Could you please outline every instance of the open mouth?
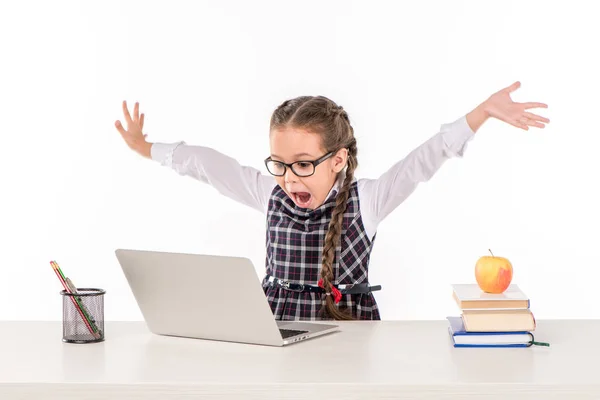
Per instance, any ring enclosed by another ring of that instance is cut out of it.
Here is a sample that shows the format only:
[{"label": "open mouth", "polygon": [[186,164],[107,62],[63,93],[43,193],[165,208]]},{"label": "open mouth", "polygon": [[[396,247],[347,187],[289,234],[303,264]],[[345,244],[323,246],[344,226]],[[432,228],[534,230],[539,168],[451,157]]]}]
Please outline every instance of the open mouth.
[{"label": "open mouth", "polygon": [[310,193],[306,192],[292,192],[291,194],[293,199],[298,206],[303,208],[307,208],[309,204],[310,204],[312,199],[312,195]]}]

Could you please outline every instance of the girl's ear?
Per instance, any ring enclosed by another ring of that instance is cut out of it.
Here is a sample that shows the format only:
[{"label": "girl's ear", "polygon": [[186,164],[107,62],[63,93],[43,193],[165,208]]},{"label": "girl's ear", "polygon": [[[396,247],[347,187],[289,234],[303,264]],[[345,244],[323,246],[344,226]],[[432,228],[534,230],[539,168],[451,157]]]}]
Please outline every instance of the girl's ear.
[{"label": "girl's ear", "polygon": [[347,162],[348,152],[349,151],[345,148],[338,150],[338,152],[332,156],[332,164],[333,170],[336,174],[343,170]]}]

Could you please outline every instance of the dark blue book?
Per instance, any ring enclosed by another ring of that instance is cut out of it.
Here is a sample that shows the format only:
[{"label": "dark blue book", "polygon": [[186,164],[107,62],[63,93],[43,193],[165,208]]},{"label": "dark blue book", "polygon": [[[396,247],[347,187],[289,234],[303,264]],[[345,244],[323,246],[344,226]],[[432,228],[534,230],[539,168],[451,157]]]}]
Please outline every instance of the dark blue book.
[{"label": "dark blue book", "polygon": [[448,330],[455,347],[530,347],[534,341],[534,337],[532,333],[527,331],[491,332],[469,332],[465,331],[463,322],[461,316],[450,316],[446,318],[449,322]]}]

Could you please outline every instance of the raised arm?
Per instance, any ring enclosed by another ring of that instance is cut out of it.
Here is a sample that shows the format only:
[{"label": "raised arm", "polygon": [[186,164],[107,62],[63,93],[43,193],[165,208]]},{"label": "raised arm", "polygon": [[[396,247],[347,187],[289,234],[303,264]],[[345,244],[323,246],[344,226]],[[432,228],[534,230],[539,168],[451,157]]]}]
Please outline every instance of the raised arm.
[{"label": "raised arm", "polygon": [[442,125],[440,131],[411,152],[403,159],[399,161],[377,179],[361,179],[359,188],[361,195],[361,209],[369,231],[374,232],[378,223],[388,215],[414,191],[419,183],[429,180],[447,160],[453,157],[462,157],[466,149],[468,143],[483,124],[490,118],[495,118],[515,127],[528,131],[530,127],[545,128],[544,123],[549,123],[549,119],[527,111],[532,108],[547,108],[546,104],[538,102],[514,102],[509,95],[522,85],[517,81],[512,84],[496,92],[466,115],[451,123]]},{"label": "raised arm", "polygon": [[361,210],[366,223],[371,223],[369,228],[373,232],[377,225],[407,198],[416,188],[422,182],[428,181],[439,169],[445,161],[453,157],[462,157],[468,142],[472,139],[474,132],[470,127],[465,116],[451,123],[442,125],[440,131],[412,151],[405,157],[397,162],[377,179],[360,179]]},{"label": "raised arm", "polygon": [[142,133],[144,121],[144,114],[139,114],[139,103],[135,103],[132,116],[129,112],[125,100],[122,105],[127,129],[124,128],[120,121],[115,121],[115,126],[129,147],[142,156],[158,162],[162,165],[173,169],[182,176],[189,176],[212,186],[220,193],[234,200],[266,214],[269,196],[276,183],[274,177],[261,174],[260,170],[247,166],[242,166],[234,159],[211,148],[200,146],[189,146],[185,142],[169,143],[151,143],[146,140],[146,135]]},{"label": "raised arm", "polygon": [[262,212],[266,212],[269,197],[276,183],[274,177],[262,174],[259,170],[252,167],[240,165],[237,160],[208,147],[187,145],[184,141],[170,144],[162,143],[153,143],[151,149],[151,158],[164,166],[171,168],[183,176],[188,176],[210,185],[223,195]]}]

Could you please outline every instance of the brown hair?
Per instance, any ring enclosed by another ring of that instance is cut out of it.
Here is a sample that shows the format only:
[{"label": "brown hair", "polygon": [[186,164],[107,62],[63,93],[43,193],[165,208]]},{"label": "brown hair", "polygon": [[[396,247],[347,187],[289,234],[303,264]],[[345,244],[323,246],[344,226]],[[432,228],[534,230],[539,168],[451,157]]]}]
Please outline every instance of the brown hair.
[{"label": "brown hair", "polygon": [[336,202],[325,239],[323,248],[321,276],[326,294],[324,311],[335,320],[354,319],[348,310],[339,310],[335,303],[332,292],[333,272],[333,262],[341,236],[343,217],[346,210],[350,189],[357,166],[357,146],[353,128],[350,123],[348,115],[344,109],[331,100],[323,96],[302,96],[286,101],[279,105],[272,115],[270,125],[271,130],[286,127],[291,127],[308,130],[320,134],[323,146],[327,152],[336,152],[341,149],[346,148],[348,152],[346,174],[342,187],[336,197]]}]

